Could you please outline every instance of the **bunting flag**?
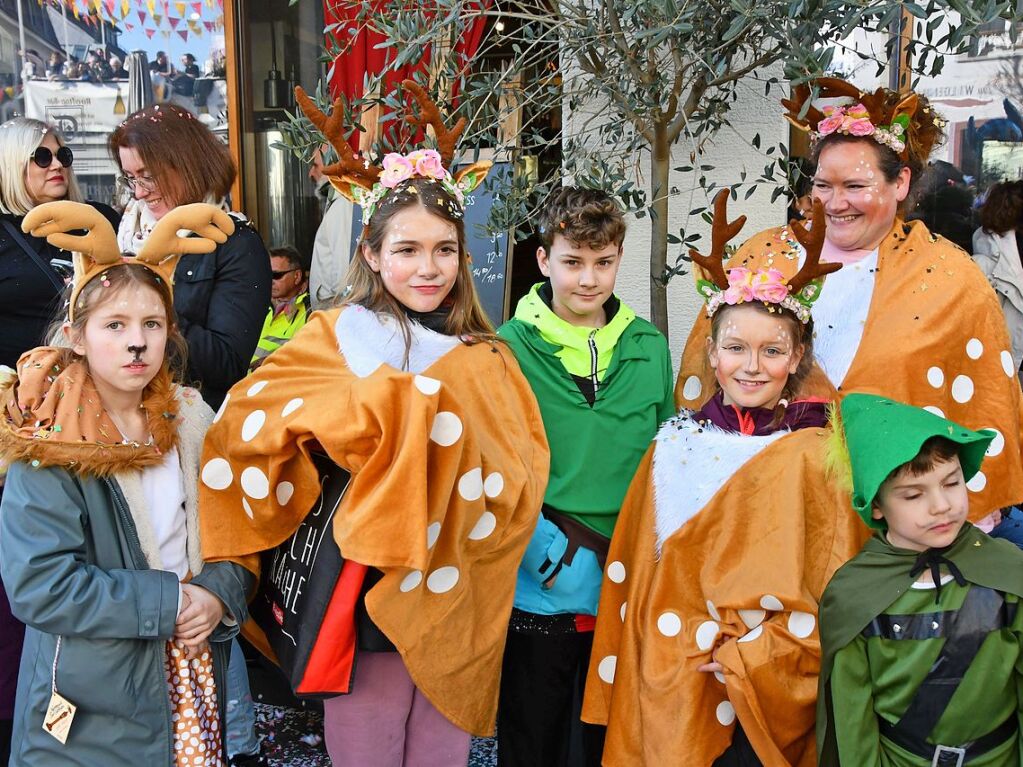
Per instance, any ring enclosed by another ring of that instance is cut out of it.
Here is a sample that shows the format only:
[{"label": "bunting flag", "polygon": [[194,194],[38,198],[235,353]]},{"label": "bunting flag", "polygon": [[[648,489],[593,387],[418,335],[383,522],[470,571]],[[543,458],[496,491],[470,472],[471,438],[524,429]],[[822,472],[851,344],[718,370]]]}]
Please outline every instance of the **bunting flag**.
[{"label": "bunting flag", "polygon": [[194,2],[190,4],[192,9],[193,9],[194,13],[201,16],[202,12],[202,6],[203,8],[202,2]]},{"label": "bunting flag", "polygon": [[147,36],[148,39],[152,39],[153,36],[157,30],[152,28],[145,28],[144,31]]},{"label": "bunting flag", "polygon": [[203,23],[207,31],[212,33],[216,27],[216,22],[210,21],[204,21]]},{"label": "bunting flag", "polygon": [[170,38],[171,32],[170,30],[161,30],[160,33],[163,38],[168,39]]},{"label": "bunting flag", "polygon": [[121,18],[123,19],[129,15],[131,7],[129,0],[122,0],[121,7]]},{"label": "bunting flag", "polygon": [[174,6],[179,16],[180,17],[184,17],[186,13],[186,2],[174,2]]},{"label": "bunting flag", "polygon": [[187,24],[189,29],[194,35],[201,36],[202,34],[202,29],[201,25],[197,22],[192,20],[188,20]]},{"label": "bunting flag", "polygon": [[147,8],[151,16],[155,14],[155,0],[146,0]]},{"label": "bunting flag", "polygon": [[128,22],[124,22],[125,29],[128,31],[132,31],[135,27],[136,26],[134,23]]},{"label": "bunting flag", "polygon": [[186,30],[178,30],[177,33],[184,41],[187,41],[188,37],[188,31]]},{"label": "bunting flag", "polygon": [[157,26],[160,26],[164,17],[162,15],[158,14],[154,14],[152,17],[154,22]]},{"label": "bunting flag", "polygon": [[168,22],[173,30],[177,30],[177,28],[181,20],[180,18],[174,17],[167,17]]}]

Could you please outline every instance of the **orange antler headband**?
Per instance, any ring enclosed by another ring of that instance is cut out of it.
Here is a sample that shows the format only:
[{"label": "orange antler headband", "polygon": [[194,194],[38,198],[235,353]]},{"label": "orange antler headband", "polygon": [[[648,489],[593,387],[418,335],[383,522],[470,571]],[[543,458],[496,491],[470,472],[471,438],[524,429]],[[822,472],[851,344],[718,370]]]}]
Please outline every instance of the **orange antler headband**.
[{"label": "orange antler headband", "polygon": [[[174,270],[179,256],[188,253],[210,253],[234,231],[234,223],[228,214],[215,206],[199,203],[178,207],[167,214],[157,223],[138,256],[122,256],[113,228],[107,219],[90,205],[66,201],[57,201],[36,206],[23,218],[22,229],[37,237],[45,237],[50,244],[73,253],[74,273],[72,290],[68,306],[68,320],[73,321],[80,294],[85,285],[104,274],[110,267],[123,263],[139,263],[156,273],[172,291]],[[180,237],[177,232],[183,228],[200,235],[196,237]],[[86,229],[85,235],[74,235],[69,232]]]},{"label": "orange antler headband", "polygon": [[406,115],[405,121],[418,127],[432,126],[438,149],[418,149],[406,155],[391,152],[383,158],[380,168],[372,165],[369,160],[357,158],[344,137],[343,106],[340,98],[335,101],[329,116],[319,109],[300,86],[296,87],[296,99],[303,112],[337,151],[340,161],[323,169],[323,173],[343,196],[361,206],[364,224],[368,224],[379,202],[404,182],[413,178],[425,178],[437,183],[463,207],[465,194],[479,187],[493,163],[486,161],[476,162],[452,175],[448,169],[453,160],[458,139],[467,124],[464,116],[451,129],[445,124],[438,105],[428,97],[424,89],[412,80],[406,79],[402,83],[419,105],[420,115]]},{"label": "orange antler headband", "polygon": [[805,249],[806,255],[803,265],[791,279],[786,280],[778,269],[763,269],[754,271],[744,267],[736,267],[725,271],[724,264],[727,243],[737,235],[745,223],[747,217],[741,216],[733,222],[727,222],[727,203],[730,191],[726,188],[717,193],[714,203],[715,209],[712,226],[712,246],[710,256],[704,256],[694,249],[689,251],[690,257],[711,279],[697,279],[697,291],[707,300],[706,312],[711,317],[724,305],[733,305],[756,301],[780,306],[792,312],[804,324],[809,322],[811,306],[819,297],[823,277],[841,268],[839,263],[819,263],[826,232],[826,219],[821,201],[815,201],[811,229],[794,220],[789,224],[794,236]]}]

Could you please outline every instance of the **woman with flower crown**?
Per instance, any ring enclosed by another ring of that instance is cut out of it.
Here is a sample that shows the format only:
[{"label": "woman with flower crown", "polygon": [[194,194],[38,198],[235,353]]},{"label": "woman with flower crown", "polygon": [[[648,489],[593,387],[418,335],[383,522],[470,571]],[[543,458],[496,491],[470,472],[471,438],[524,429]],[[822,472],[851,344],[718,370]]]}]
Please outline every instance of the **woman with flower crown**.
[{"label": "woman with flower crown", "polygon": [[[853,517],[834,514],[844,497],[832,488],[819,461],[832,391],[823,396],[806,396],[807,389],[827,390],[814,383],[814,321],[810,311],[821,294],[822,278],[841,266],[819,262],[825,232],[823,208],[817,202],[811,230],[794,221],[790,230],[809,253],[803,267],[789,278],[776,268],[724,267],[725,244],[741,230],[745,218],[727,224],[727,189],[715,201],[712,255],[691,254],[707,276],[697,282],[710,324],[703,348],[714,382],[711,398],[699,409],[686,409],[661,427],[628,492],[609,550],[583,712],[584,720],[608,725],[603,761],[608,767],[680,763],[725,767],[744,765],[813,765],[813,729],[819,644],[814,631],[817,601],[835,568],[855,553],[861,538]],[[749,478],[739,483],[734,475],[747,467]]]},{"label": "woman with flower crown", "polygon": [[345,620],[319,623],[332,648],[355,647],[354,655],[334,658],[326,671],[350,684],[349,693],[324,701],[326,742],[333,764],[384,767],[465,765],[471,733],[492,734],[495,722],[501,661],[519,562],[536,522],[547,478],[548,451],[537,403],[513,356],[497,339],[477,300],[465,240],[462,198],[484,179],[489,164],[474,164],[453,175],[448,171],[461,125],[449,130],[436,106],[413,81],[403,83],[422,108],[412,123],[433,125],[439,149],[387,155],[380,169],[354,156],[345,139],[339,103],[328,117],[299,89],[295,90],[302,109],[337,149],[342,161],[323,170],[339,191],[363,207],[363,235],[347,276],[348,291],[339,308],[316,313],[297,335],[229,393],[206,442],[201,471],[201,503],[205,556],[238,562],[258,576],[261,554],[292,537],[320,496],[320,479],[311,454],[321,453],[351,476],[330,528],[345,563],[338,580],[356,604]]}]

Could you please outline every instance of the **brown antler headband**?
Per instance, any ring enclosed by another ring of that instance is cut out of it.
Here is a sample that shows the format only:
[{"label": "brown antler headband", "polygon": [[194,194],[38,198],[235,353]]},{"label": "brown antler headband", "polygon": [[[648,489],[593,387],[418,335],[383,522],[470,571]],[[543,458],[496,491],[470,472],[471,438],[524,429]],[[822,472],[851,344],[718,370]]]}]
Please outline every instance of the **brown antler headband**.
[{"label": "brown antler headband", "polygon": [[835,263],[820,264],[820,259],[826,233],[826,221],[822,203],[815,200],[812,225],[809,229],[797,221],[789,222],[793,235],[806,251],[803,264],[791,279],[785,280],[781,272],[771,268],[755,270],[741,266],[726,271],[724,264],[726,244],[739,233],[746,219],[743,215],[731,223],[727,219],[727,202],[730,190],[722,189],[714,200],[711,256],[704,256],[695,250],[689,250],[692,261],[701,267],[709,279],[697,279],[697,289],[707,302],[707,314],[712,317],[722,306],[758,301],[767,304],[774,304],[791,311],[803,324],[810,320],[810,306],[821,293],[818,279],[841,268],[841,264]]},{"label": "brown antler headband", "polygon": [[335,100],[330,116],[323,113],[300,87],[296,87],[296,98],[301,109],[336,150],[340,160],[322,170],[339,193],[362,207],[364,225],[368,223],[378,203],[400,184],[411,178],[424,178],[438,183],[462,205],[465,194],[477,188],[486,176],[492,163],[486,161],[474,163],[452,175],[449,170],[459,138],[467,123],[463,116],[451,129],[445,123],[438,106],[417,83],[408,79],[401,84],[412,94],[420,109],[420,115],[406,115],[405,121],[420,128],[432,126],[437,144],[437,153],[420,150],[405,156],[393,152],[384,158],[382,168],[374,166],[367,159],[358,159],[344,138],[342,98]]}]

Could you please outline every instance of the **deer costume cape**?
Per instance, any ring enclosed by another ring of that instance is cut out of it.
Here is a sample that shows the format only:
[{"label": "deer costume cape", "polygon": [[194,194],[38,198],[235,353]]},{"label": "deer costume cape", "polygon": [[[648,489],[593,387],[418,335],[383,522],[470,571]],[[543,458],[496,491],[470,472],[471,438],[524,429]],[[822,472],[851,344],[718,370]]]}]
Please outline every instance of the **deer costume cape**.
[{"label": "deer costume cape", "polygon": [[[711,764],[731,745],[737,717],[761,761],[770,767],[814,764],[816,756],[813,737],[819,653],[816,625],[817,602],[833,572],[855,552],[866,536],[848,506],[848,495],[828,479],[822,456],[828,429],[777,430],[760,436],[725,431],[683,409],[678,418],[663,425],[630,486],[609,551],[584,702],[583,720],[608,724],[604,765]],[[726,225],[726,190],[715,200],[714,247],[710,258],[694,254],[694,261],[705,264],[708,279],[699,283],[710,312],[735,300],[728,291],[745,278],[779,280],[778,274],[732,271],[726,276],[721,259],[726,241],[741,229],[744,219]],[[794,224],[794,233],[815,255],[801,275],[786,274],[787,297],[772,301],[805,318],[820,292],[820,276],[839,267],[818,262],[824,231],[823,211],[818,203],[812,230]],[[723,674],[698,671],[713,657],[723,666]],[[741,469],[744,481],[729,481]]]},{"label": "deer costume cape", "polygon": [[[519,562],[534,527],[546,487],[549,454],[537,403],[512,354],[500,343],[468,343],[412,323],[411,347],[407,350],[396,318],[355,305],[313,314],[306,326],[231,391],[207,438],[201,477],[202,527],[206,557],[233,560],[259,575],[261,553],[293,535],[318,498],[321,485],[310,452],[323,452],[353,477],[333,520],[333,535],[345,560],[381,570],[384,576],[365,595],[368,616],[396,647],[418,689],[456,726],[479,735],[494,731],[501,661]],[[356,162],[338,187],[360,196],[366,212],[387,193],[378,182],[358,176],[374,170]],[[330,133],[342,110],[327,118],[299,91],[299,100],[313,121]],[[334,142],[345,158],[343,138]]]}]

